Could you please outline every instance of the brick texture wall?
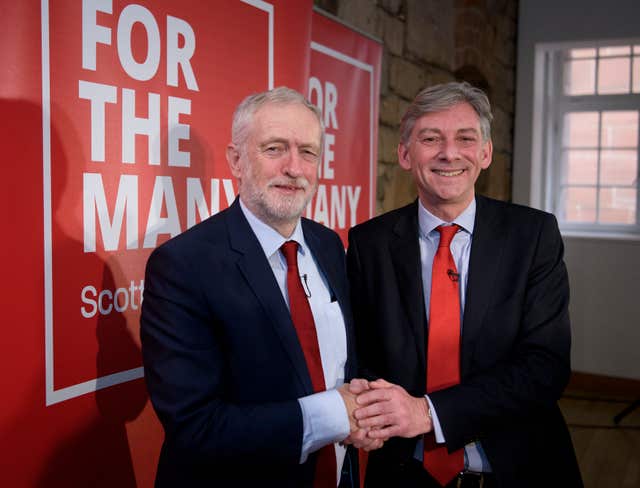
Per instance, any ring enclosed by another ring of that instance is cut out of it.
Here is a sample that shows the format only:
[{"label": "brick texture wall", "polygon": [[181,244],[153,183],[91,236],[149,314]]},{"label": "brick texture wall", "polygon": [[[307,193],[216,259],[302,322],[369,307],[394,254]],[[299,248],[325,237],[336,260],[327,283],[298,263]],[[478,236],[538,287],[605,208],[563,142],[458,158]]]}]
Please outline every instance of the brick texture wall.
[{"label": "brick texture wall", "polygon": [[478,193],[505,200],[511,200],[511,179],[512,169],[517,5],[517,0],[315,0],[316,5],[356,28],[382,40],[384,46],[382,63],[378,151],[377,206],[378,213],[386,212],[412,201],[417,194],[409,174],[398,167],[396,154],[399,121],[407,106],[420,89],[428,85],[457,80],[464,80],[482,88],[488,93],[493,111],[492,137],[494,145],[493,164],[482,173],[476,185]]}]

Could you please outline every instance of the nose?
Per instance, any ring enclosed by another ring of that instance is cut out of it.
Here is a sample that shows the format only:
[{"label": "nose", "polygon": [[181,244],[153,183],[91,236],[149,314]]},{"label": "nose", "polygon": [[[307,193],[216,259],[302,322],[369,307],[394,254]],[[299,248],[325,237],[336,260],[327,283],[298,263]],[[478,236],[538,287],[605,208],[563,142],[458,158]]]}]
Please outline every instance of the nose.
[{"label": "nose", "polygon": [[440,151],[438,155],[440,159],[449,162],[451,162],[458,159],[458,149],[457,145],[454,140],[444,139],[443,140],[440,147]]},{"label": "nose", "polygon": [[303,160],[296,148],[292,148],[292,149],[288,151],[283,161],[283,165],[282,170],[285,175],[295,178],[299,177],[303,175]]}]

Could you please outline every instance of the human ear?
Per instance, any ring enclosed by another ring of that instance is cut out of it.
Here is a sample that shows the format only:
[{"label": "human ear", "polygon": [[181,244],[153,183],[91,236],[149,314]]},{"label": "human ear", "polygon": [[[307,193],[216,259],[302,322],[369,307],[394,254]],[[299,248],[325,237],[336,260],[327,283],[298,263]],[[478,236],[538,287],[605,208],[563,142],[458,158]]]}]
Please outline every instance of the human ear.
[{"label": "human ear", "polygon": [[241,168],[240,153],[239,149],[237,145],[233,143],[229,143],[226,148],[226,158],[233,176],[238,179],[241,177]]},{"label": "human ear", "polygon": [[409,149],[407,145],[400,143],[397,148],[398,162],[401,168],[407,171],[411,169],[411,163],[409,155]]},{"label": "human ear", "polygon": [[493,147],[491,139],[484,143],[481,150],[480,159],[480,167],[483,169],[487,169],[490,165],[492,161],[492,157]]}]

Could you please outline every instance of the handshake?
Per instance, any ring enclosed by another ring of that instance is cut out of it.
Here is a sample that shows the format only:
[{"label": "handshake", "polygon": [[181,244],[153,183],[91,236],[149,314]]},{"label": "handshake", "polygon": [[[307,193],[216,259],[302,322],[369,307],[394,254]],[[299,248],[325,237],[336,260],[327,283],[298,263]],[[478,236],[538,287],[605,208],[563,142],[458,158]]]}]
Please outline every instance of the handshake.
[{"label": "handshake", "polygon": [[380,448],[391,437],[400,437],[411,438],[432,431],[432,425],[428,402],[424,396],[418,397],[411,396],[404,388],[381,379],[370,381],[363,379],[354,379],[350,382],[337,389],[345,404],[350,424],[350,435],[341,442],[345,444],[350,444],[368,451]]}]

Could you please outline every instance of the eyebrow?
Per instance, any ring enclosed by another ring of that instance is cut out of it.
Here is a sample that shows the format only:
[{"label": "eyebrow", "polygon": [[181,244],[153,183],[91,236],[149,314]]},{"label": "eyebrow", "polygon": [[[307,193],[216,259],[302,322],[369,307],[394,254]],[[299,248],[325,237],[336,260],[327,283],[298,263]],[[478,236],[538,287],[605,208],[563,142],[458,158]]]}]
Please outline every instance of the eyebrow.
[{"label": "eyebrow", "polygon": [[262,148],[274,143],[279,143],[283,144],[288,145],[289,141],[287,139],[283,138],[276,137],[272,137],[260,143],[259,147],[261,147]]},{"label": "eyebrow", "polygon": [[457,131],[458,133],[465,132],[471,132],[475,134],[479,134],[479,131],[475,128],[462,128]]},{"label": "eyebrow", "polygon": [[[283,144],[288,147],[290,145],[290,141],[288,139],[279,137],[272,137],[261,143],[259,146],[261,149],[264,148],[270,144],[277,143]],[[311,148],[317,151],[320,149],[320,145],[314,142],[303,142],[296,145],[301,148]]]},{"label": "eyebrow", "polygon": [[[427,133],[433,133],[442,134],[442,131],[438,128],[431,128],[427,127],[420,130],[415,136],[419,137]],[[470,128],[462,128],[457,130],[456,133],[466,133],[471,132],[475,134],[479,134],[478,130],[472,127],[468,127]]]}]

